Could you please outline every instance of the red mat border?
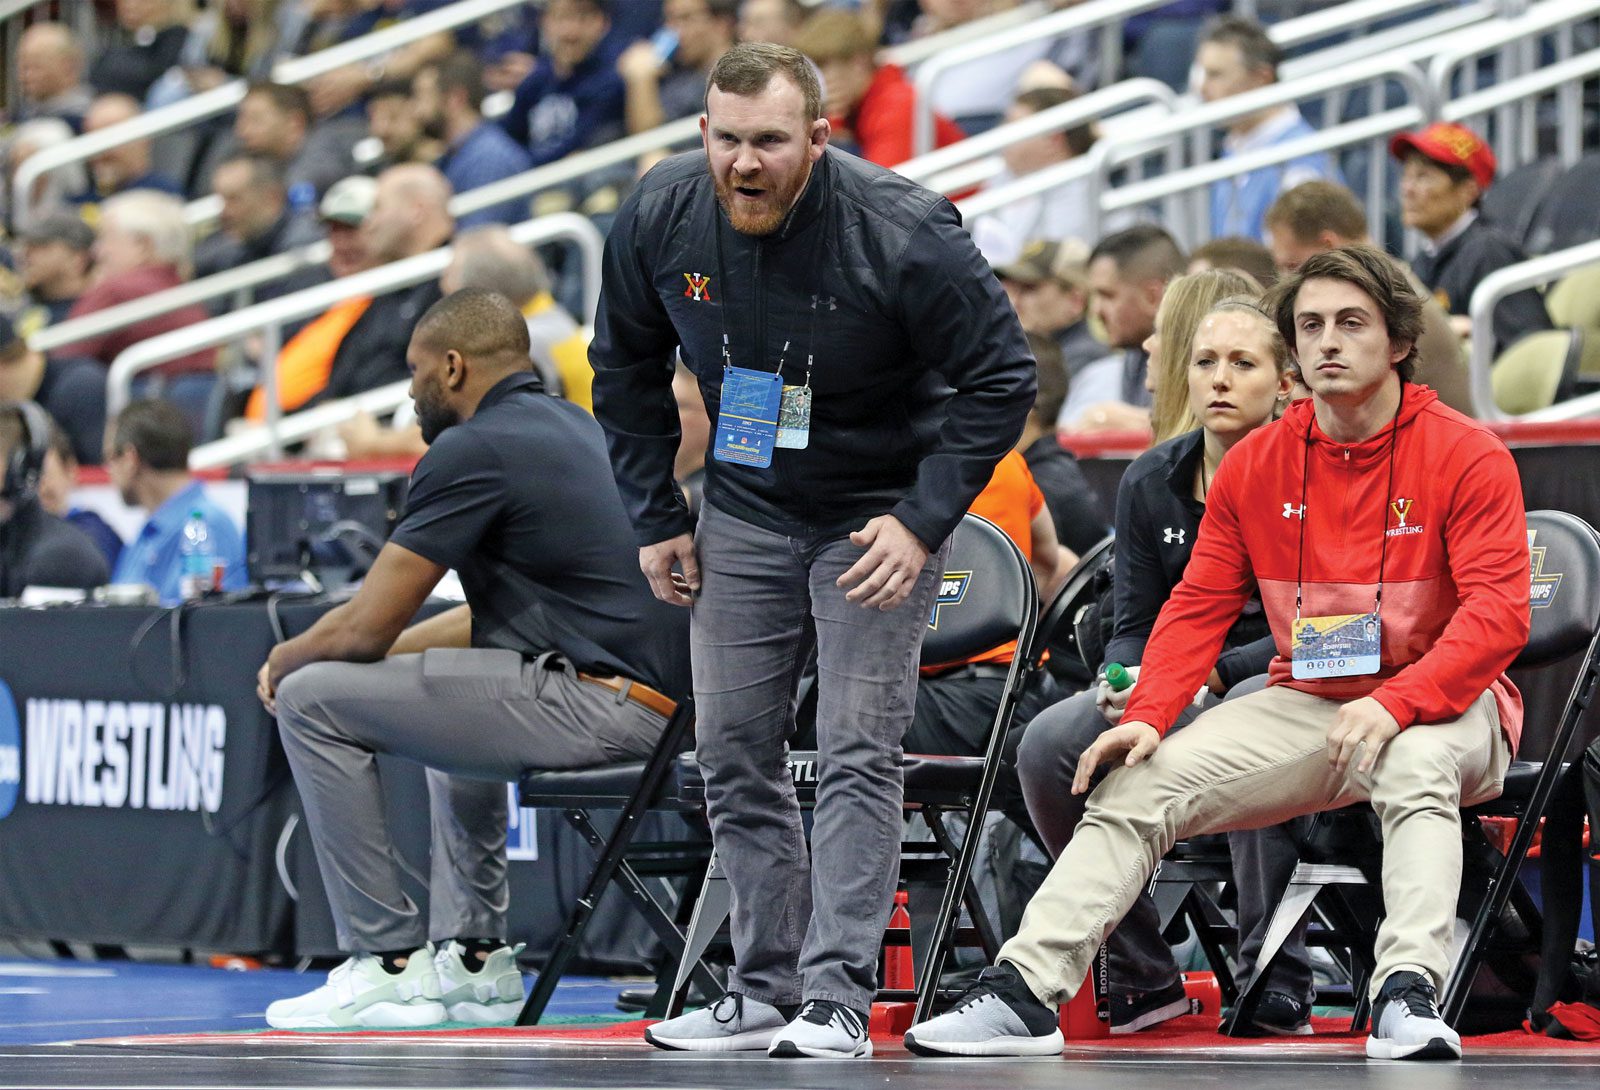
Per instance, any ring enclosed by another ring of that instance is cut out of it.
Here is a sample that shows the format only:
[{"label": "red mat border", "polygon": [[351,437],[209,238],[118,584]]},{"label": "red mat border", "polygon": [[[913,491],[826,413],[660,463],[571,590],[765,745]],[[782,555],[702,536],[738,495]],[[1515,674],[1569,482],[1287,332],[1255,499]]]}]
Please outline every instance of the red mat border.
[{"label": "red mat border", "polygon": [[[396,1031],[390,1030],[216,1032],[118,1037],[76,1042],[82,1044],[131,1046],[236,1043],[242,1046],[267,1044],[322,1045],[421,1043],[504,1045],[521,1043],[648,1047],[641,1034],[653,1020],[635,1020],[596,1025],[449,1028]],[[1218,1034],[1213,1016],[1197,1015],[1174,1020],[1142,1033],[1097,1039],[1069,1039],[1066,1054],[1126,1051],[1157,1052],[1211,1052],[1247,1049],[1259,1052],[1361,1051],[1366,1034],[1350,1033],[1347,1019],[1315,1018],[1316,1035],[1303,1037],[1231,1038]],[[1527,1053],[1600,1051],[1600,1043],[1562,1040],[1515,1031],[1464,1038],[1468,1052]],[[875,1044],[898,1048],[900,1035],[874,1035]]]}]

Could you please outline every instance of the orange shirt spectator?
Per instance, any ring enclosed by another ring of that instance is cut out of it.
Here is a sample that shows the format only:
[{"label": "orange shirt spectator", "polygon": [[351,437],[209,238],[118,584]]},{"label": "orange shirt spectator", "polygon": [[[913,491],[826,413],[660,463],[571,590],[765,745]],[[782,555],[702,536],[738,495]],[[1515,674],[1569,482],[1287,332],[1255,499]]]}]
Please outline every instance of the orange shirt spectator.
[{"label": "orange shirt spectator", "polygon": [[[994,523],[1016,543],[1032,567],[1042,593],[1048,595],[1059,582],[1059,578],[1077,558],[1059,545],[1052,519],[1044,498],[1022,455],[1014,449],[998,463],[989,483],[974,501],[969,511]],[[1010,641],[992,650],[968,659],[966,663],[1010,663],[1016,650],[1016,641]],[[937,674],[959,664],[946,663],[923,669],[923,674]]]}]

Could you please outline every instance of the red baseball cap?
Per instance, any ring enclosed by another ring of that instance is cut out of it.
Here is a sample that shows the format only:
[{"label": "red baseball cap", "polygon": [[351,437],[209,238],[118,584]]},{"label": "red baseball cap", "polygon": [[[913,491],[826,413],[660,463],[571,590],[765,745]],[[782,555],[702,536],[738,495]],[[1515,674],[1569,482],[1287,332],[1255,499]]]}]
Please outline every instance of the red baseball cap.
[{"label": "red baseball cap", "polygon": [[1473,131],[1459,124],[1438,122],[1429,125],[1417,132],[1396,134],[1391,140],[1389,146],[1392,156],[1402,160],[1413,151],[1441,165],[1466,169],[1471,174],[1481,190],[1487,190],[1493,181],[1497,170],[1496,158],[1486,143]]}]

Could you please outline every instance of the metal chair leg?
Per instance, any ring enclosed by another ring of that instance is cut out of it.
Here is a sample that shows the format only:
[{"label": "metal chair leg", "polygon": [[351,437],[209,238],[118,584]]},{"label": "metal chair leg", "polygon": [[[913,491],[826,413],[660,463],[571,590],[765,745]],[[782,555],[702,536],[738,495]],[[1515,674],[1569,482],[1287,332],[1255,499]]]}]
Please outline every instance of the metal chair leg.
[{"label": "metal chair leg", "polygon": [[1356,868],[1301,863],[1296,868],[1274,913],[1251,977],[1234,1005],[1233,1012],[1222,1027],[1222,1034],[1237,1037],[1253,1015],[1271,964],[1287,940],[1306,918],[1316,897],[1327,885],[1342,882],[1358,882],[1365,885],[1366,879]]},{"label": "metal chair leg", "polygon": [[668,1018],[681,1012],[686,1002],[690,979],[701,958],[731,913],[731,888],[717,858],[713,852],[686,934],[668,1008]]}]

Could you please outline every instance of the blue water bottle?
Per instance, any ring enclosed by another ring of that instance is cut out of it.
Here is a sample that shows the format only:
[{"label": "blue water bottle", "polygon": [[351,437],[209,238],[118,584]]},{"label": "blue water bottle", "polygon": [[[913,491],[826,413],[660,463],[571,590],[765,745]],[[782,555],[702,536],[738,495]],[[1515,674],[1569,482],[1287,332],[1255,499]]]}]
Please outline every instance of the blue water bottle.
[{"label": "blue water bottle", "polygon": [[201,511],[197,509],[191,512],[184,526],[181,544],[180,595],[184,601],[197,600],[209,591],[218,590],[218,559],[210,542],[208,526]]}]

